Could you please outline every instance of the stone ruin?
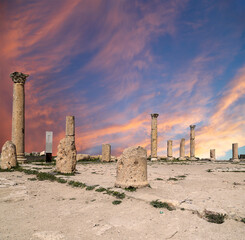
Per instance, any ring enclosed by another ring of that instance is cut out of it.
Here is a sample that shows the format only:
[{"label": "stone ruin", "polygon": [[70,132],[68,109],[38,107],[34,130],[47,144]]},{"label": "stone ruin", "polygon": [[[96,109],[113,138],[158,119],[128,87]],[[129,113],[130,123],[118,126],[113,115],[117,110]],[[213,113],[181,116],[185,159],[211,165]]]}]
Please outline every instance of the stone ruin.
[{"label": "stone ruin", "polygon": [[1,159],[1,169],[11,169],[11,168],[16,166],[17,164],[16,146],[10,141],[6,141],[2,148]]},{"label": "stone ruin", "polygon": [[122,154],[119,158],[117,164],[117,174],[115,186],[124,188],[131,187],[139,188],[143,187],[148,186],[147,175],[147,152],[145,148],[139,146],[137,147],[130,147],[124,150]]},{"label": "stone ruin", "polygon": [[77,154],[75,144],[75,120],[74,116],[67,116],[66,119],[66,136],[60,142],[58,146],[58,149],[56,161],[56,169],[58,172],[65,173],[72,173],[75,171],[76,167],[76,163],[77,161],[76,156]]},{"label": "stone ruin", "polygon": [[104,162],[110,162],[111,160],[111,145],[109,144],[102,144],[102,157],[101,161]]}]

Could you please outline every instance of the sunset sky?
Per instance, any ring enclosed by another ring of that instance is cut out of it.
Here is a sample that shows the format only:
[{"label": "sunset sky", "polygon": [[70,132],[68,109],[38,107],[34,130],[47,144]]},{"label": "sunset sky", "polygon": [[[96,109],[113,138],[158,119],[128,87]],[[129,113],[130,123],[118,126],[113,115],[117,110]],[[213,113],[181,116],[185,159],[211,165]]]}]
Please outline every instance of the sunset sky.
[{"label": "sunset sky", "polygon": [[158,122],[158,155],[166,155],[167,139],[173,139],[174,156],[179,157],[179,143],[181,138],[186,138],[186,155],[189,155],[189,125],[196,124],[196,156],[201,157],[209,157],[209,149],[215,148],[218,159],[227,159],[231,157],[231,143],[239,143],[239,154],[245,154],[245,0],[240,0],[73,0],[0,0],[0,117],[0,147],[7,140],[11,140],[11,126],[13,82],[9,76],[11,72],[18,71],[30,75],[25,85],[26,101],[26,152],[45,150],[45,131],[54,131],[53,153],[56,154],[58,142],[65,136],[65,115],[74,115],[76,123],[76,145],[78,153],[101,154],[101,144],[109,142],[112,146],[112,155],[119,155],[124,148],[134,145],[146,147],[150,155],[151,113],[159,113]]}]

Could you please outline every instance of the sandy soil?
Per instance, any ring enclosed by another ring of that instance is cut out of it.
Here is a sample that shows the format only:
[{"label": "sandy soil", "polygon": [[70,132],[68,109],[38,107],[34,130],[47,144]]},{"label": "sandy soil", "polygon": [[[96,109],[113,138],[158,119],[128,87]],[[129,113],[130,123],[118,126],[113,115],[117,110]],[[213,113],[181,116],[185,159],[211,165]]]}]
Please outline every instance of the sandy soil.
[{"label": "sandy soil", "polygon": [[[78,173],[74,176],[60,176],[65,179],[80,181],[90,185],[99,185],[106,188],[111,187],[115,190],[125,192],[126,196],[119,205],[113,205],[114,197],[94,190],[90,191],[80,188],[73,188],[66,184],[47,181],[29,181],[35,176],[17,172],[0,172],[0,239],[23,240],[30,239],[34,240],[43,239],[53,240],[100,239],[237,239],[245,239],[245,224],[237,220],[245,217],[245,165],[226,163],[206,163],[172,164],[159,163],[148,163],[148,179],[151,187],[139,189],[135,192],[128,192],[122,189],[114,188],[116,169],[116,163],[98,164],[77,164]],[[223,224],[210,223],[200,216],[205,209],[227,214],[227,218]],[[158,209],[151,206],[150,201],[159,199],[176,205],[176,210]],[[26,168],[38,168],[42,171],[52,172],[49,166],[25,165]],[[241,172],[232,172],[236,170]]]}]

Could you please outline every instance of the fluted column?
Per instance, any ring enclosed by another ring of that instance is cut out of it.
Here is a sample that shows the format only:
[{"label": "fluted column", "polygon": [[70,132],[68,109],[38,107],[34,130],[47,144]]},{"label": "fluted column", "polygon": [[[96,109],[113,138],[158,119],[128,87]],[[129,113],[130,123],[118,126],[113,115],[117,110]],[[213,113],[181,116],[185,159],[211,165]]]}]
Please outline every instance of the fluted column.
[{"label": "fluted column", "polygon": [[235,162],[240,162],[239,158],[238,157],[238,143],[233,143],[232,146],[232,161]]},{"label": "fluted column", "polygon": [[182,138],[180,142],[180,153],[179,160],[186,160],[185,155],[185,138]]},{"label": "fluted column", "polygon": [[197,160],[195,156],[195,129],[196,125],[190,125],[190,156],[189,160]]},{"label": "fluted column", "polygon": [[151,120],[152,118],[151,123],[151,161],[156,161],[157,159],[157,117],[160,115],[156,113],[152,114],[151,115]]},{"label": "fluted column", "polygon": [[24,74],[20,72],[14,72],[9,75],[14,83],[13,88],[13,97],[12,128],[12,142],[16,145],[17,160],[19,163],[23,163],[26,161],[25,154],[25,91],[24,87],[26,79],[29,75],[28,74]]}]

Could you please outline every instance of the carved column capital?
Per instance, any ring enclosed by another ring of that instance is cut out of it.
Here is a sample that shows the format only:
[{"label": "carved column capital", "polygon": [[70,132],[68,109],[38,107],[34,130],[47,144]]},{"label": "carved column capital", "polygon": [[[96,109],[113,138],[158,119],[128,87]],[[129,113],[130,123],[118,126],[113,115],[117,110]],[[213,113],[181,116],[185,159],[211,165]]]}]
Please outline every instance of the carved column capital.
[{"label": "carved column capital", "polygon": [[28,74],[24,74],[20,72],[14,72],[10,74],[10,78],[11,77],[13,82],[16,83],[26,84],[25,83],[26,79],[29,75]]},{"label": "carved column capital", "polygon": [[154,114],[151,114],[152,119],[155,118],[156,118],[160,115],[156,113],[152,113]]},{"label": "carved column capital", "polygon": [[195,129],[196,125],[190,125],[191,130],[192,129]]}]

